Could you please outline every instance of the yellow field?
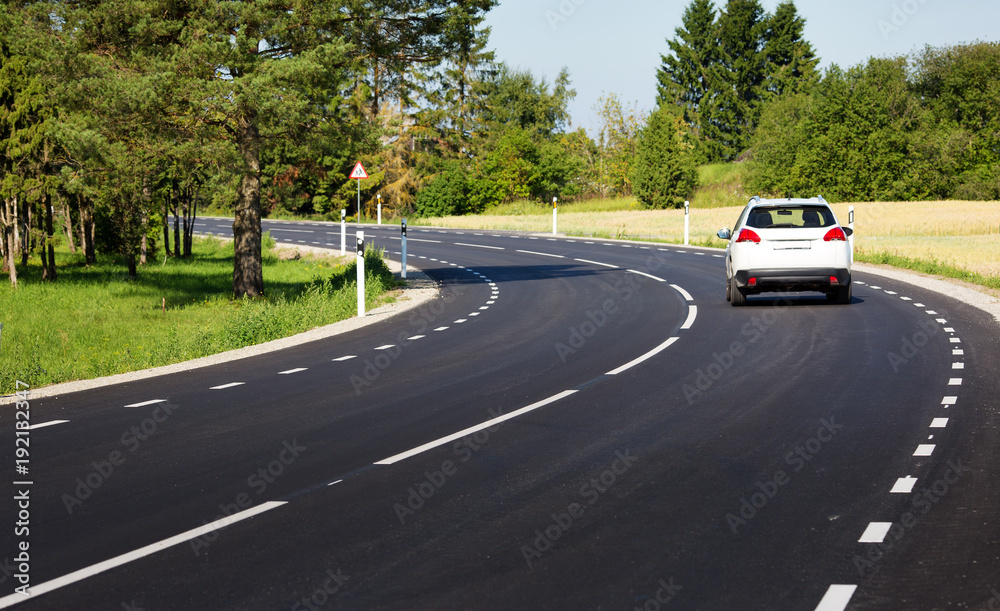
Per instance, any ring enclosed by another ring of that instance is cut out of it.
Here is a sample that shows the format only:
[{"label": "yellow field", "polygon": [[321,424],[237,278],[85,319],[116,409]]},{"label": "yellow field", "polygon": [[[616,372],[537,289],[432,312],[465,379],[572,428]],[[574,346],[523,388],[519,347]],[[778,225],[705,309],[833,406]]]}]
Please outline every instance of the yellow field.
[{"label": "yellow field", "polygon": [[[855,205],[855,250],[866,253],[885,252],[911,258],[938,262],[987,275],[1000,276],[1000,202],[964,201],[939,201],[935,202],[874,202],[832,205],[839,220],[846,226],[848,205]],[[559,212],[558,231],[567,235],[660,240],[677,243],[683,241],[683,210],[624,210],[611,212]],[[544,233],[552,231],[551,213],[515,216],[468,216],[427,219],[428,223],[438,226],[467,229],[517,230]],[[743,207],[691,209],[690,238],[693,244],[722,246],[723,242],[714,236],[721,227],[732,227]]]}]

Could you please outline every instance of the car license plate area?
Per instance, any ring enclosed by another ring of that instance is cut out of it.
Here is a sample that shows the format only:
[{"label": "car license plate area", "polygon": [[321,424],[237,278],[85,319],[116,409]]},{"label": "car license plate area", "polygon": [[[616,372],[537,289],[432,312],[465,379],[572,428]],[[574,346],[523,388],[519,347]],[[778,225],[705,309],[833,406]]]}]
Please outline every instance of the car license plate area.
[{"label": "car license plate area", "polygon": [[785,240],[781,241],[777,241],[773,242],[773,250],[807,250],[811,249],[811,242],[807,240]]}]

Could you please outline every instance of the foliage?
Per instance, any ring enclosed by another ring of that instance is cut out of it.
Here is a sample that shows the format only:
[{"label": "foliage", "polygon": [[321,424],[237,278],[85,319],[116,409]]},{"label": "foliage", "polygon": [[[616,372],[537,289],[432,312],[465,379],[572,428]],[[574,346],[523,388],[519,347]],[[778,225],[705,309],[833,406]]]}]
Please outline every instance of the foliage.
[{"label": "foliage", "polygon": [[680,120],[667,110],[663,109],[651,115],[641,134],[636,162],[633,170],[636,198],[644,208],[682,207],[684,201],[690,197],[697,182],[697,172],[690,146],[683,140],[684,129]]},{"label": "foliage", "polygon": [[752,192],[779,196],[821,193],[834,201],[949,199],[1000,199],[1000,107],[997,80],[1000,75],[1000,44],[977,43],[941,49],[929,48],[915,58],[871,59],[867,64],[844,71],[834,66],[810,92],[779,96],[767,103],[752,142],[753,155],[745,181]]},{"label": "foliage", "polygon": [[729,0],[717,18],[712,0],[693,0],[683,13],[682,26],[675,30],[675,38],[668,41],[671,53],[662,57],[662,64],[657,74],[658,86],[657,104],[677,113],[697,137],[695,141],[700,158],[709,162],[731,160],[747,149],[750,136],[756,127],[762,103],[773,96],[808,89],[816,79],[816,58],[810,44],[803,39],[804,20],[798,15],[793,2],[787,1],[780,3],[774,15],[766,14],[758,0]]}]

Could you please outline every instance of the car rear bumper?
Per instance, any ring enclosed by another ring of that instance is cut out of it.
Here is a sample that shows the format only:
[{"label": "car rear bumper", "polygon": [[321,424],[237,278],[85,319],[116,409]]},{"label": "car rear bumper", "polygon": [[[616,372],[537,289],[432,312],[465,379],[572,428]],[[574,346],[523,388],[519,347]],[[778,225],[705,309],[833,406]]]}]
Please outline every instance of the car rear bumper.
[{"label": "car rear bumper", "polygon": [[[743,270],[737,271],[735,275],[736,285],[747,293],[751,294],[755,293],[779,291],[813,291],[828,292],[841,286],[848,286],[851,282],[851,274],[849,269],[835,268],[817,269],[775,269]],[[831,282],[830,277],[834,277],[838,280],[836,284]]]}]

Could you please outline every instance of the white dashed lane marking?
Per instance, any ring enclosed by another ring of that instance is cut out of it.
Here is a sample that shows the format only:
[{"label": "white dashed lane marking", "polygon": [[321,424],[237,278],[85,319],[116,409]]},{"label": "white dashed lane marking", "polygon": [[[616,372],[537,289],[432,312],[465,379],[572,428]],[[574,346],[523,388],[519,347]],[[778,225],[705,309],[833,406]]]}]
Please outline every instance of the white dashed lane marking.
[{"label": "white dashed lane marking", "polygon": [[863,543],[882,543],[889,531],[892,525],[892,522],[871,522],[859,539],[858,542]]},{"label": "white dashed lane marking", "polygon": [[230,383],[224,384],[216,386],[210,387],[210,390],[221,390],[239,386],[246,384],[243,382],[232,382]]},{"label": "white dashed lane marking", "polygon": [[288,375],[296,373],[307,370],[307,368],[295,368],[293,369],[287,370],[279,372],[277,373],[280,375]]},{"label": "white dashed lane marking", "polygon": [[917,481],[917,478],[909,476],[898,478],[889,493],[894,493],[907,494],[911,493]]},{"label": "white dashed lane marking", "polygon": [[142,402],[127,405],[123,406],[127,408],[139,407],[143,407],[156,404],[164,403],[168,400],[165,399],[158,399],[154,400],[150,400]]}]

